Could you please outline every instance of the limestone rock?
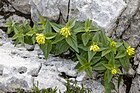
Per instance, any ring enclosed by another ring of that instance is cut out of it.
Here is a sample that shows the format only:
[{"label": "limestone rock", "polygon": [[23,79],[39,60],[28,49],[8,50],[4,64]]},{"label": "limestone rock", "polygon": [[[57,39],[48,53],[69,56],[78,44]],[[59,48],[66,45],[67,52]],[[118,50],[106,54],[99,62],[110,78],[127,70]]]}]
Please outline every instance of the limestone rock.
[{"label": "limestone rock", "polygon": [[[8,0],[10,1],[4,0],[0,0],[0,28],[4,28],[5,27],[5,23],[9,20],[7,19],[10,18],[14,21],[17,22],[21,22],[22,20],[22,23],[25,19],[26,18],[30,19],[30,18],[26,16],[29,15],[25,13],[25,15],[23,11],[23,14],[22,11],[23,10],[24,10],[24,8],[26,12],[30,12],[30,8],[29,11],[25,9],[28,8],[27,6],[29,5],[27,1],[28,0],[17,0],[19,1],[15,0]],[[20,10],[14,8],[14,5],[16,8],[20,8],[18,9]],[[25,6],[20,5],[22,4],[25,4]],[[22,9],[21,11],[20,9]]]},{"label": "limestone rock", "polygon": [[129,2],[127,2],[127,7],[124,11],[123,13],[122,11],[122,14],[118,20],[119,23],[116,25],[118,25],[116,29],[116,33],[117,37],[120,37],[124,32],[123,39],[127,39],[132,36],[132,34],[138,35],[139,31],[138,32],[139,24],[139,20],[138,20],[140,16],[139,15],[139,5],[140,1],[138,0],[129,0]]},{"label": "limestone rock", "polygon": [[[137,47],[136,52],[135,50],[136,53],[134,59],[134,63],[135,65],[139,65],[140,61],[140,47]],[[140,73],[139,71],[140,71],[140,68],[139,70],[138,72]]]},{"label": "limestone rock", "polygon": [[61,15],[63,16],[63,20],[66,21],[68,17],[70,19],[76,16],[78,16],[78,21],[84,21],[88,18],[92,20],[94,24],[98,26],[107,31],[115,26],[115,22],[118,17],[126,6],[125,2],[122,0],[87,0],[36,0],[32,0],[30,1],[31,7],[31,11],[32,19],[34,20],[38,20],[39,15],[41,15],[50,19],[55,20],[57,21]]},{"label": "limestone rock", "polygon": [[104,90],[104,86],[100,84],[102,83],[99,83],[100,81],[89,80],[85,80],[83,81],[84,83],[83,82],[84,86],[85,86],[90,89],[91,89],[92,93],[104,93],[105,91]]},{"label": "limestone rock", "polygon": [[60,13],[61,12],[64,17],[65,18],[66,18],[68,11],[68,1],[70,0],[32,0],[30,1],[31,9],[31,15],[33,20],[36,21],[39,19],[39,16],[43,16],[48,18],[52,20],[56,20],[55,21],[59,19]]},{"label": "limestone rock", "polygon": [[125,2],[122,0],[70,0],[71,4],[70,2],[70,17],[78,16],[78,20],[80,21],[84,21],[88,18],[92,20],[94,24],[98,26],[107,31],[108,31],[114,27],[115,26],[115,22],[118,17],[126,6]]},{"label": "limestone rock", "polygon": [[30,14],[30,9],[29,0],[8,0],[15,9],[25,14]]},{"label": "limestone rock", "polygon": [[133,80],[131,86],[130,93],[140,93],[140,76],[138,74]]},{"label": "limestone rock", "polygon": [[[0,91],[1,93],[8,92],[13,92],[17,91],[14,89],[20,88],[24,89],[26,91],[31,91],[31,90],[35,84],[36,85],[38,81],[38,86],[40,89],[43,88],[53,88],[57,87],[61,92],[64,92],[66,90],[66,86],[65,85],[66,81],[65,79],[67,76],[70,80],[71,78],[75,79],[77,78],[78,82],[80,85],[83,81],[83,80],[86,76],[86,74],[77,74],[77,71],[73,68],[75,67],[77,63],[70,60],[63,59],[58,57],[53,57],[53,55],[49,55],[49,56],[48,60],[42,59],[40,59],[38,55],[42,55],[42,53],[40,50],[38,45],[35,45],[35,47],[33,51],[26,51],[28,50],[20,45],[20,44],[15,47],[14,46],[12,43],[12,41],[6,38],[5,39],[1,38],[0,39],[0,41],[4,43],[2,44],[4,45],[0,46],[0,81]],[[96,82],[95,80],[91,80],[94,82],[89,86],[88,81],[85,83],[88,88],[92,88],[95,93],[103,93],[104,89],[103,84],[102,86],[100,82]],[[6,34],[1,31],[0,34],[0,38]],[[79,76],[80,79],[78,79]]]},{"label": "limestone rock", "polygon": [[140,76],[140,62],[137,69],[137,74],[139,74]]}]

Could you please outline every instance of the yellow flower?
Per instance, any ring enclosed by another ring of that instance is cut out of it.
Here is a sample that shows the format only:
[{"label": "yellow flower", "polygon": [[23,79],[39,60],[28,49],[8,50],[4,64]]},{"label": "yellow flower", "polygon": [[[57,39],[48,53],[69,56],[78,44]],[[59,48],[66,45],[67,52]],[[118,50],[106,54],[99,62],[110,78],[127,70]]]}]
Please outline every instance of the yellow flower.
[{"label": "yellow flower", "polygon": [[45,44],[45,36],[42,34],[36,34],[37,36],[36,35],[36,40],[38,44]]},{"label": "yellow flower", "polygon": [[113,68],[111,71],[112,75],[118,74],[117,73],[117,69]]},{"label": "yellow flower", "polygon": [[71,35],[70,30],[69,28],[65,27],[64,27],[60,30],[60,34],[67,38],[67,37]]},{"label": "yellow flower", "polygon": [[135,51],[134,52],[134,48],[132,48],[129,46],[126,51],[129,56],[134,55]]},{"label": "yellow flower", "polygon": [[110,47],[115,48],[116,47],[116,43],[117,42],[113,41],[110,43]]},{"label": "yellow flower", "polygon": [[90,51],[92,51],[96,52],[100,49],[98,45],[94,44],[90,46]]}]

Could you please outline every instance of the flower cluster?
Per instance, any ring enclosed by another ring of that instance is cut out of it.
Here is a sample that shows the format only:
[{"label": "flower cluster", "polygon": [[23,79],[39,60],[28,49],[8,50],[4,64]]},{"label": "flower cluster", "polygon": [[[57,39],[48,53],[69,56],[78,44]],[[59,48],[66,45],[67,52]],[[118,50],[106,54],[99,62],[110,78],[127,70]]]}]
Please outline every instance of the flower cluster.
[{"label": "flower cluster", "polygon": [[111,71],[112,75],[118,74],[117,73],[117,69],[113,68]]},{"label": "flower cluster", "polygon": [[66,27],[62,27],[64,28],[61,28],[60,33],[62,35],[67,38],[67,37],[71,35],[70,30],[70,29]]},{"label": "flower cluster", "polygon": [[95,52],[99,51],[99,49],[100,49],[98,45],[94,44],[90,46],[90,51],[94,51]]},{"label": "flower cluster", "polygon": [[113,41],[110,43],[110,47],[115,48],[116,48],[116,43],[117,42]]},{"label": "flower cluster", "polygon": [[126,51],[129,56],[130,56],[134,55],[135,51],[134,50],[136,49],[129,47],[131,46],[129,46]]},{"label": "flower cluster", "polygon": [[38,44],[45,44],[45,36],[42,34],[36,34],[37,36],[36,35],[36,40]]}]

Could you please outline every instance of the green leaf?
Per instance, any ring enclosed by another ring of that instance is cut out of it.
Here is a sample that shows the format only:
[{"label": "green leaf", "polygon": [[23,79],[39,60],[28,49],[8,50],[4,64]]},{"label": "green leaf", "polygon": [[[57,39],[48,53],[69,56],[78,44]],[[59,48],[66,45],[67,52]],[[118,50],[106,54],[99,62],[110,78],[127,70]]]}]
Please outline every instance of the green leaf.
[{"label": "green leaf", "polygon": [[33,44],[32,38],[34,38],[30,36],[26,36],[24,38],[24,42],[27,44],[31,44],[29,45]]},{"label": "green leaf", "polygon": [[126,55],[125,51],[119,51],[115,57],[117,59],[125,57]]},{"label": "green leaf", "polygon": [[105,56],[106,55],[112,51],[109,49],[105,49],[107,50],[102,51],[102,53],[101,57]]},{"label": "green leaf", "polygon": [[19,43],[22,43],[20,44],[24,45],[24,36],[20,37],[18,37]]},{"label": "green leaf", "polygon": [[130,46],[127,42],[123,41],[125,48],[128,48]]},{"label": "green leaf", "polygon": [[129,58],[125,57],[122,58],[118,60],[120,61],[120,62],[123,67],[127,72],[128,70],[130,65]]},{"label": "green leaf", "polygon": [[35,22],[33,27],[34,28],[32,28],[34,32],[38,33],[39,31],[38,27],[36,23]]},{"label": "green leaf", "polygon": [[88,62],[87,61],[86,59],[82,57],[77,54],[76,55],[81,65],[83,65]]},{"label": "green leaf", "polygon": [[105,55],[105,58],[108,60],[110,60],[111,54],[112,53],[109,53]]},{"label": "green leaf", "polygon": [[60,41],[59,43],[57,43],[55,47],[56,47],[56,50],[54,51],[56,55],[58,55],[65,52],[69,49],[69,45],[67,44],[65,40]]},{"label": "green leaf", "polygon": [[110,52],[110,58],[108,64],[109,64],[113,66],[115,66],[115,60],[114,53],[112,52]]},{"label": "green leaf", "polygon": [[93,56],[97,53],[89,50],[88,53],[88,62],[90,62],[93,57]]},{"label": "green leaf", "polygon": [[82,32],[85,32],[84,27],[84,22],[82,22],[76,21],[74,27],[73,26],[72,30],[74,33],[75,34]]},{"label": "green leaf", "polygon": [[35,42],[35,36],[32,36],[32,42],[34,46],[35,44],[36,40]]},{"label": "green leaf", "polygon": [[87,75],[91,78],[92,78],[92,73],[93,75],[92,68],[93,67],[90,67],[85,70]]},{"label": "green leaf", "polygon": [[19,34],[14,34],[14,37],[13,35],[12,40],[14,40],[18,38],[19,36]]},{"label": "green leaf", "polygon": [[101,64],[109,70],[111,70],[111,68],[115,67],[110,64],[105,64],[103,63]]},{"label": "green leaf", "polygon": [[114,53],[115,55],[117,50],[116,48],[112,48],[112,50]]},{"label": "green leaf", "polygon": [[94,56],[91,61],[91,65],[93,65],[97,63],[99,60],[100,62],[101,56]]},{"label": "green leaf", "polygon": [[104,81],[105,93],[111,93],[111,85],[112,84],[108,83],[108,77],[107,73],[109,72],[106,71],[104,75]]},{"label": "green leaf", "polygon": [[36,32],[32,30],[31,30],[25,34],[28,36],[34,36],[32,35],[36,34]]},{"label": "green leaf", "polygon": [[45,57],[45,59],[47,59],[50,52],[52,48],[52,44],[49,42],[46,43],[42,45],[40,45],[40,49],[41,49]]},{"label": "green leaf", "polygon": [[70,28],[70,30],[73,26],[74,27],[76,20],[77,17],[74,18],[70,20],[66,23],[66,27]]},{"label": "green leaf", "polygon": [[13,27],[8,27],[7,34],[11,34],[9,33],[13,32]]},{"label": "green leaf", "polygon": [[92,39],[92,42],[99,42],[99,32],[96,32]]},{"label": "green leaf", "polygon": [[111,72],[112,71],[107,70],[108,82],[109,83],[110,83],[113,76]]},{"label": "green leaf", "polygon": [[102,63],[105,63],[105,61],[100,61],[102,62],[99,62],[95,65],[93,66],[93,70],[96,70],[101,71],[106,70],[105,65],[104,67]]},{"label": "green leaf", "polygon": [[84,46],[86,46],[88,42],[89,41],[91,36],[90,33],[83,33],[82,35],[82,39]]},{"label": "green leaf", "polygon": [[88,32],[91,26],[91,20],[87,19],[85,22],[85,31]]},{"label": "green leaf", "polygon": [[57,34],[54,41],[53,40],[52,44],[55,44],[63,40],[64,38],[62,35],[58,34]]},{"label": "green leaf", "polygon": [[66,41],[78,54],[79,52],[77,43],[77,39],[75,35],[71,35],[73,36],[68,36],[70,37],[66,38]]},{"label": "green leaf", "polygon": [[75,34],[82,32],[84,32],[86,31],[82,28],[84,27],[78,27],[72,30],[74,33]]},{"label": "green leaf", "polygon": [[44,30],[44,34],[46,34],[48,32],[52,32],[52,29],[50,24],[48,20],[47,20],[45,29]]},{"label": "green leaf", "polygon": [[95,26],[94,27],[91,23],[90,31],[100,31],[100,29]]},{"label": "green leaf", "polygon": [[81,65],[81,63],[79,61],[76,66],[75,65],[74,69],[78,69]]},{"label": "green leaf", "polygon": [[16,26],[14,26],[14,32],[17,33],[19,32]]},{"label": "green leaf", "polygon": [[107,45],[107,38],[105,34],[105,32],[101,31],[100,37],[101,35],[100,39],[101,37],[101,41],[103,45]]},{"label": "green leaf", "polygon": [[51,23],[50,24],[54,30],[58,33],[59,33],[60,29],[64,26],[54,23],[49,22]]},{"label": "green leaf", "polygon": [[90,67],[90,63],[88,62],[84,64],[78,69],[78,72],[83,71]]},{"label": "green leaf", "polygon": [[123,43],[117,43],[116,46],[116,48],[120,47]]},{"label": "green leaf", "polygon": [[79,44],[78,47],[79,48],[85,51],[88,51],[88,47],[84,46],[83,44]]},{"label": "green leaf", "polygon": [[53,38],[58,34],[51,32],[47,32],[45,35],[46,40],[47,39],[51,39]]},{"label": "green leaf", "polygon": [[119,89],[123,76],[121,75],[119,75],[118,80],[118,84],[117,88]]}]

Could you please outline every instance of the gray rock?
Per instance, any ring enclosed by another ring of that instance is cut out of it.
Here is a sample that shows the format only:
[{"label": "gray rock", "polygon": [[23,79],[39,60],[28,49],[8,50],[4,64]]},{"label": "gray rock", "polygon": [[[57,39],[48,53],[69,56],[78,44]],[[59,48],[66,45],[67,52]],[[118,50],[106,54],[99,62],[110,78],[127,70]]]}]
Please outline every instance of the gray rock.
[{"label": "gray rock", "polygon": [[17,10],[25,14],[30,14],[30,9],[31,9],[29,4],[29,0],[8,0],[13,7]]},{"label": "gray rock", "polygon": [[4,68],[1,64],[0,66],[0,76],[4,74],[3,73]]},{"label": "gray rock", "polygon": [[[137,28],[138,26],[138,21],[140,21],[136,19],[137,17],[135,19],[135,16],[139,16],[139,12],[137,12],[139,7],[139,0],[130,0],[127,5],[127,7],[124,11],[120,17],[118,21],[120,23],[116,24],[118,25],[116,29],[116,33],[117,37],[119,37],[124,33],[126,34],[124,35],[123,36],[124,39],[128,38],[132,36],[132,33],[136,35],[139,35],[137,33],[139,32],[138,29],[134,29]],[[137,25],[132,25],[134,24],[137,24]],[[136,26],[137,26],[137,27],[134,27]]]},{"label": "gray rock", "polygon": [[[13,15],[8,18],[11,18],[13,22],[17,22],[22,23],[25,21],[31,22],[29,21],[31,20],[24,19],[26,18],[13,14],[15,15]],[[9,19],[6,20],[6,21],[7,22]]]},{"label": "gray rock", "polygon": [[33,51],[34,49],[34,45],[25,44],[25,48],[29,51]]},{"label": "gray rock", "polygon": [[137,48],[135,52],[134,63],[135,65],[139,65],[140,61],[140,47],[137,47]]},{"label": "gray rock", "polygon": [[104,87],[99,81],[89,80],[84,80],[83,82],[85,83],[83,83],[85,87],[91,89],[92,93],[104,93],[105,92]]},{"label": "gray rock", "polygon": [[130,93],[140,93],[140,76],[138,74],[133,80],[131,86]]},{"label": "gray rock", "polygon": [[137,35],[131,35],[133,36],[129,36],[131,37],[127,40],[130,45],[131,43],[131,47],[134,47],[135,48],[139,45],[140,41],[140,37]]},{"label": "gray rock", "polygon": [[[2,13],[0,15],[7,15],[6,14],[6,13],[11,12],[15,12],[15,11],[11,4],[8,3],[7,0],[0,0],[0,10]],[[5,14],[4,14],[4,13],[5,13]]]},{"label": "gray rock", "polygon": [[41,67],[42,69],[42,64],[40,64],[39,68],[35,68],[33,69],[29,72],[27,73],[33,77],[37,77],[39,72],[40,72]]},{"label": "gray rock", "polygon": [[[24,79],[20,79],[16,77],[12,77],[8,79],[7,82],[7,86],[9,89],[9,90],[14,92],[16,88],[19,88],[27,90],[29,87],[27,81]],[[13,89],[13,90],[12,91],[12,89]],[[7,90],[7,92],[8,92],[8,91]]]},{"label": "gray rock", "polygon": [[[92,20],[94,24],[102,28],[107,31],[115,26],[115,22],[118,17],[126,6],[125,2],[122,0],[112,0],[114,1],[108,0],[73,0],[46,0],[32,0],[30,1],[31,7],[31,11],[32,19],[36,21],[37,20],[39,19],[39,15],[41,15],[50,19],[53,20],[57,21],[59,18],[61,13],[65,22],[66,21],[68,17],[70,19],[76,16],[78,16],[78,21],[84,21],[88,18]],[[69,15],[68,13],[69,11]]]},{"label": "gray rock", "polygon": [[45,88],[55,88],[57,85],[57,88],[61,90],[61,92],[64,92],[66,89],[65,85],[62,83],[66,81],[62,78],[60,77],[59,76],[59,71],[58,73],[55,66],[51,66],[53,67],[43,65],[37,77],[34,77],[34,83],[36,86],[37,82],[39,82],[38,86],[40,89]]},{"label": "gray rock", "polygon": [[85,78],[86,74],[85,72],[81,72],[83,73],[78,73],[77,77],[76,78],[77,81],[80,82]]},{"label": "gray rock", "polygon": [[129,75],[132,77],[134,77],[135,73],[134,69],[130,68],[128,72],[128,76]]},{"label": "gray rock", "polygon": [[140,76],[140,62],[137,69],[137,74],[139,74]]},{"label": "gray rock", "polygon": [[70,0],[30,0],[31,8],[31,12],[32,18],[35,22],[36,21],[38,20],[40,15],[48,18],[52,20],[58,20],[60,15],[60,11],[62,13],[64,18],[66,19],[66,18],[68,14],[68,1]]},{"label": "gray rock", "polygon": [[6,40],[8,37],[9,36],[0,29],[0,40],[3,41],[1,40]]},{"label": "gray rock", "polygon": [[24,66],[23,66],[19,68],[18,67],[18,72],[21,74],[25,73],[27,70],[28,69]]},{"label": "gray rock", "polygon": [[[115,22],[117,18],[121,13],[125,7],[126,5],[124,1],[122,0],[71,0],[70,9],[73,11],[70,11],[70,18],[76,16],[78,16],[78,20],[81,21],[83,21],[87,19],[88,18],[92,20],[94,24],[98,26],[107,31],[108,31],[114,27],[115,26]],[[109,31],[108,33],[110,33]]]}]

